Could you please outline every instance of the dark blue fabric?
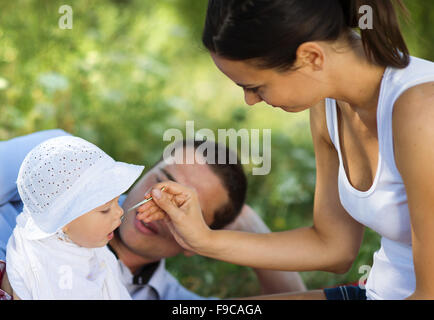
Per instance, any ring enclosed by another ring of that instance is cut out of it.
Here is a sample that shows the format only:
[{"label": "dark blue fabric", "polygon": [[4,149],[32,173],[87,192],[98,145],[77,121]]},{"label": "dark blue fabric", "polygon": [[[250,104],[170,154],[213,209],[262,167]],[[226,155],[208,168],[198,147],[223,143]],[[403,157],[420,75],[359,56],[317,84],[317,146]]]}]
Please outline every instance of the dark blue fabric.
[{"label": "dark blue fabric", "polygon": [[327,300],[366,300],[366,290],[362,289],[358,286],[339,286],[341,287],[323,289]]}]

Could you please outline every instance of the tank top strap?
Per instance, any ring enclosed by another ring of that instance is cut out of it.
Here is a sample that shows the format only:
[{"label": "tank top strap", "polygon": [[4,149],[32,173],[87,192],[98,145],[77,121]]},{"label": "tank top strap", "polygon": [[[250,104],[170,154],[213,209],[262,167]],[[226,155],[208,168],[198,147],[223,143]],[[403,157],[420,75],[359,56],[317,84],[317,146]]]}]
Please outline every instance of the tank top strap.
[{"label": "tank top strap", "polygon": [[336,134],[337,132],[336,111],[336,104],[335,100],[330,98],[326,98],[325,101],[326,123],[330,138],[332,142],[336,149],[338,149],[338,146],[336,142],[336,138],[337,140],[338,138]]},{"label": "tank top strap", "polygon": [[380,150],[383,158],[387,163],[392,173],[401,176],[396,166],[394,155],[393,136],[393,131],[392,122],[394,105],[399,98],[404,92],[413,87],[421,84],[434,81],[434,63],[419,58],[411,57],[410,65],[404,69],[388,68],[385,73],[385,82],[383,96],[379,101],[377,113],[378,117],[377,121],[379,138],[381,144],[384,150]]},{"label": "tank top strap", "polygon": [[342,177],[346,177],[345,171],[343,167],[343,159],[340,145],[339,136],[338,126],[337,109],[337,104],[335,99],[326,98],[325,102],[327,126],[330,138],[337,152],[339,160],[339,171],[343,170],[342,175]]}]

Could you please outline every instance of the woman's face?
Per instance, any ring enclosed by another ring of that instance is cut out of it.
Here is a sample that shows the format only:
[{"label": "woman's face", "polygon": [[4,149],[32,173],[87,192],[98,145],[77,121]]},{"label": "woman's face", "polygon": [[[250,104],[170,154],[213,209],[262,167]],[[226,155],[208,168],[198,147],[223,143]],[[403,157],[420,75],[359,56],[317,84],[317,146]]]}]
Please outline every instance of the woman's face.
[{"label": "woman's face", "polygon": [[67,226],[63,228],[64,231],[73,242],[80,246],[90,248],[95,248],[105,246],[114,236],[113,231],[120,226],[123,213],[123,209],[119,206],[117,197],[103,205],[98,207],[70,222]]},{"label": "woman's face", "polygon": [[245,61],[240,61],[228,60],[211,52],[211,55],[217,67],[228,77],[244,90],[244,95],[246,103],[251,106],[263,101],[271,106],[280,108],[288,112],[299,112],[308,109],[327,97],[324,96],[325,88],[322,84],[324,75],[321,70],[313,68],[311,64],[301,66],[295,71],[280,72],[273,69],[261,69]]}]

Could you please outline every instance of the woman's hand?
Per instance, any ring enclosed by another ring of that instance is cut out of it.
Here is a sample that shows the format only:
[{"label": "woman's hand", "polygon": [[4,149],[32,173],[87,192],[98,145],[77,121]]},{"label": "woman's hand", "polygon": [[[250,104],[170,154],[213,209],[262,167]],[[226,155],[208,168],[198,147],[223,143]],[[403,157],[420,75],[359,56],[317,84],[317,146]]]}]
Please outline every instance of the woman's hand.
[{"label": "woman's hand", "polygon": [[[138,208],[138,213],[137,218],[145,223],[157,220],[163,219],[172,233],[178,243],[184,248],[191,251],[196,252],[202,248],[206,247],[210,240],[212,231],[205,222],[203,216],[196,191],[192,188],[186,187],[175,182],[167,181],[158,184],[154,186],[151,192],[153,200],[146,203]],[[149,194],[144,198],[150,198]],[[164,191],[160,190],[164,187]]]}]

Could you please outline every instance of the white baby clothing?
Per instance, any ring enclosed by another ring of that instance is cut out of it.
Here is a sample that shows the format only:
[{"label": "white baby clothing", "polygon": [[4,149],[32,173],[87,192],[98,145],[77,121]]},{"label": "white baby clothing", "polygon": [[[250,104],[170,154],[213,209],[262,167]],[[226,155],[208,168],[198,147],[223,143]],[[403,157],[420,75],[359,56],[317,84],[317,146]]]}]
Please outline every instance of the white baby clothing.
[{"label": "white baby clothing", "polygon": [[78,137],[64,136],[50,139],[38,145],[28,153],[20,168],[17,181],[17,187],[24,205],[23,211],[17,218],[17,224],[8,242],[6,253],[7,274],[13,289],[21,299],[131,299],[122,282],[117,260],[107,247],[89,248],[82,247],[74,243],[63,233],[62,228],[75,219],[119,196],[129,188],[140,175],[144,167],[132,165],[115,161],[96,146]]}]

